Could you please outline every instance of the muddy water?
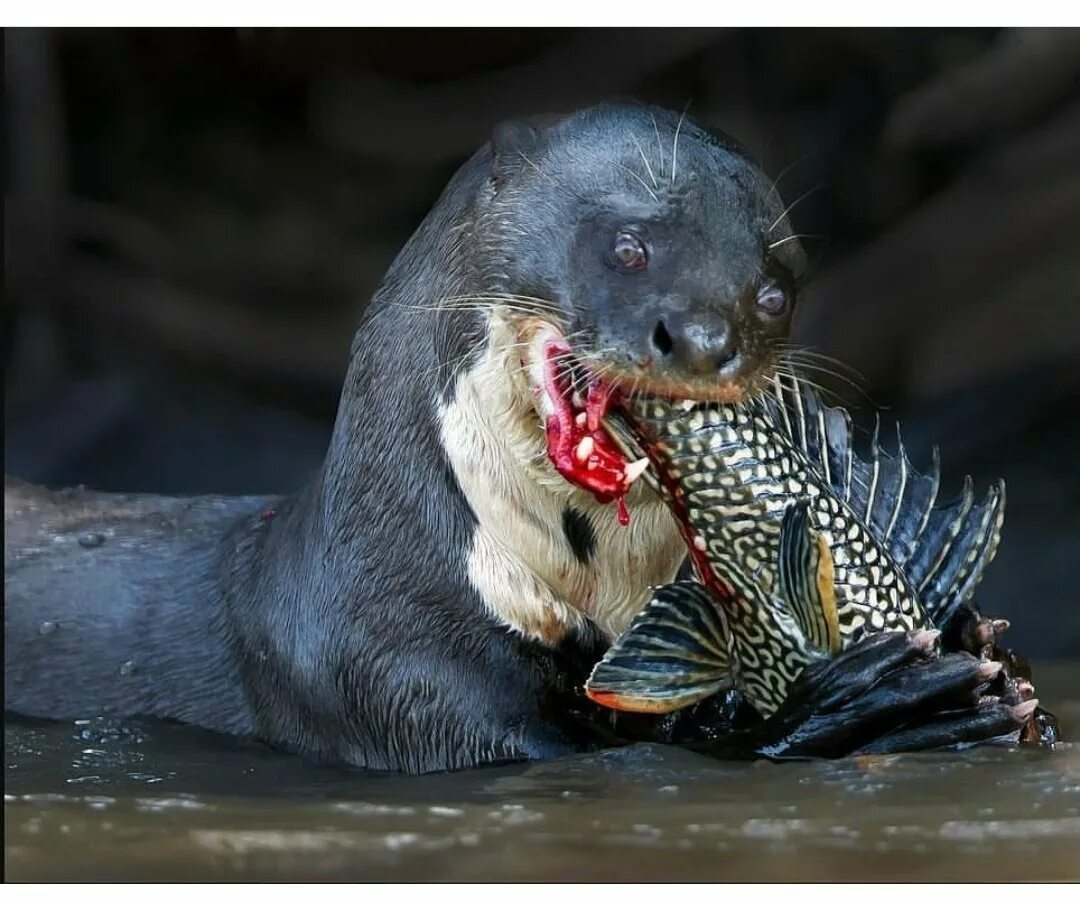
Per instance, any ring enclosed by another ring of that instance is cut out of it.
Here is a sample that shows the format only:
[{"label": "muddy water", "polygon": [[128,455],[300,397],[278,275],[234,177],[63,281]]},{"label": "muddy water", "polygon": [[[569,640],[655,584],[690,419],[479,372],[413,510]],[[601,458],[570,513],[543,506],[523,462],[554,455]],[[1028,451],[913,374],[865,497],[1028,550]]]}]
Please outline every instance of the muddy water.
[{"label": "muddy water", "polygon": [[[13,724],[5,726],[5,868],[9,880],[551,880],[1080,879],[1080,747],[1065,745],[1053,752],[982,749],[959,754],[930,754],[786,765],[721,763],[677,749],[639,746],[542,764],[412,778],[312,767],[257,746],[237,744],[185,727],[97,720],[75,724]],[[1044,666],[1036,672],[1041,698],[1059,713],[1066,731],[1080,725],[1080,665]]]}]

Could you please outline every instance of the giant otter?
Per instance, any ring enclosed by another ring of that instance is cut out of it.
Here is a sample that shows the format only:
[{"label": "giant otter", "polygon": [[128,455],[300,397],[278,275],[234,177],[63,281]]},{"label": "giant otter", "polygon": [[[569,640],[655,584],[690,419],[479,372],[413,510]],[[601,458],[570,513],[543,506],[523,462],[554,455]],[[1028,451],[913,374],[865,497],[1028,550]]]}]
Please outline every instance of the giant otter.
[{"label": "giant otter", "polygon": [[686,553],[671,515],[595,427],[609,386],[736,400],[770,371],[777,343],[786,338],[804,263],[780,199],[760,170],[736,146],[663,109],[604,104],[555,121],[507,124],[459,170],[391,267],[357,329],[332,440],[323,467],[302,491],[282,499],[173,498],[48,491],[8,480],[5,495],[5,700],[8,710],[31,716],[152,715],[257,738],[314,759],[417,772],[553,756],[638,738],[684,741],[726,754],[835,754],[988,739],[1015,731],[1029,716],[1006,699],[983,697],[986,670],[969,653],[934,654],[932,634],[878,636],[842,655],[764,723],[731,697],[663,721],[602,713],[581,692],[588,671],[644,602],[648,587],[672,581]]}]

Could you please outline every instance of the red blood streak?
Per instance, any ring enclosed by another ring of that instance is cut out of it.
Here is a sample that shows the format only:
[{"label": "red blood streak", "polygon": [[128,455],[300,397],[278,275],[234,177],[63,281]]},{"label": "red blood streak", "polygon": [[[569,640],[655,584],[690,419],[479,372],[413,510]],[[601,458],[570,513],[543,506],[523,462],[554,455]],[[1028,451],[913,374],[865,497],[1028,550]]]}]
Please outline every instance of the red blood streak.
[{"label": "red blood streak", "polygon": [[[560,375],[557,360],[569,354],[569,347],[560,341],[549,341],[545,346],[544,387],[556,410],[546,422],[548,456],[564,479],[592,493],[601,504],[618,500],[618,518],[621,525],[629,524],[629,513],[622,498],[629,489],[626,477],[626,460],[601,425],[602,419],[611,403],[611,389],[596,380],[589,385],[585,404],[586,424],[581,428],[577,423],[577,415],[581,412],[570,401],[570,388]],[[592,439],[593,447],[583,463],[578,460],[575,451],[586,436]]]}]

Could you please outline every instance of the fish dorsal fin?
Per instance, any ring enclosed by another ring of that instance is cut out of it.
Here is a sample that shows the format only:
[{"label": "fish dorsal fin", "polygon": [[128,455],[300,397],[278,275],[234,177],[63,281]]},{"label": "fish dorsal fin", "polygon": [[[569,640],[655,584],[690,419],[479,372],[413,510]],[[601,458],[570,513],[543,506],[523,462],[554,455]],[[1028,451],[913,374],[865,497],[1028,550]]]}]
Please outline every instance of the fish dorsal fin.
[{"label": "fish dorsal fin", "polygon": [[801,501],[788,507],[782,517],[778,575],[780,592],[808,641],[819,649],[834,652],[838,650],[840,641],[835,594],[832,554],[822,536],[811,528],[807,501]]},{"label": "fish dorsal fin", "polygon": [[729,634],[718,604],[703,585],[695,581],[680,581],[654,589],[651,600],[594,668],[585,686],[588,697],[601,705],[618,710],[659,713],[680,709],[733,686]]},{"label": "fish dorsal fin", "polygon": [[1004,482],[1000,481],[992,488],[982,503],[975,503],[971,480],[967,477],[961,496],[950,505],[938,508],[931,512],[917,549],[905,567],[906,573],[928,613],[936,624],[943,624],[959,606],[969,600],[997,550],[1004,518],[1005,496]]},{"label": "fish dorsal fin", "polygon": [[793,386],[776,381],[777,398],[784,414],[774,422],[804,454],[811,468],[867,527],[898,565],[903,566],[912,555],[929,521],[937,494],[939,479],[936,451],[932,470],[927,474],[919,473],[909,461],[897,426],[897,451],[895,455],[884,452],[880,442],[880,418],[876,422],[866,458],[854,453],[854,432],[850,418],[844,409],[825,406],[812,388],[802,384]]},{"label": "fish dorsal fin", "polygon": [[880,421],[877,421],[866,459],[854,453],[852,422],[844,410],[824,406],[816,392],[805,384],[790,385],[776,379],[776,398],[783,414],[773,421],[804,454],[810,467],[865,524],[904,573],[935,623],[970,597],[997,549],[1004,512],[1004,487],[999,483],[981,504],[976,504],[969,481],[959,499],[945,506],[935,506],[940,485],[940,465],[937,447],[933,450],[931,468],[926,475],[917,471],[909,460],[897,426],[897,453],[888,454],[880,447]]}]

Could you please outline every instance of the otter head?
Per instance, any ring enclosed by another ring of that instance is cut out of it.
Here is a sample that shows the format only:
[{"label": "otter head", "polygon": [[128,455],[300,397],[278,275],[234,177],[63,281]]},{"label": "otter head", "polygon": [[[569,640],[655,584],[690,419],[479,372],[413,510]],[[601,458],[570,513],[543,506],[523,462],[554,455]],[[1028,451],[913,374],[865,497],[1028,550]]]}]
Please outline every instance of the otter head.
[{"label": "otter head", "polygon": [[680,115],[649,107],[612,105],[592,108],[550,124],[508,123],[498,128],[493,139],[490,194],[475,236],[495,253],[486,279],[492,299],[505,299],[504,314],[512,323],[547,436],[549,457],[565,479],[592,492],[601,502],[616,499],[623,519],[622,497],[645,468],[644,461],[629,462],[604,425],[607,411],[634,392],[706,400],[739,401],[759,391],[773,375],[788,332],[805,258],[771,182],[733,142],[709,134]]}]

